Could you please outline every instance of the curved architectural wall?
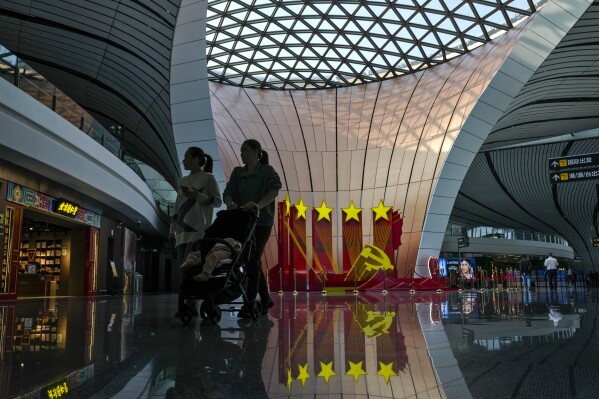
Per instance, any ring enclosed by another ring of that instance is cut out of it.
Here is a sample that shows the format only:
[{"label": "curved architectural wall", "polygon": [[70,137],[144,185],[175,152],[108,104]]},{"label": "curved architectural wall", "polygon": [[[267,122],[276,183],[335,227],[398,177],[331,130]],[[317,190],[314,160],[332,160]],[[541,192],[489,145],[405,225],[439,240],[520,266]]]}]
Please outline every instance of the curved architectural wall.
[{"label": "curved architectural wall", "polygon": [[[528,25],[525,31],[515,44],[506,58],[498,67],[497,72],[488,83],[488,86],[476,101],[448,154],[430,203],[423,229],[423,234],[417,258],[418,268],[421,274],[427,273],[426,261],[429,257],[438,255],[447,222],[457,194],[471,162],[502,117],[509,114],[509,106],[519,94],[527,82],[534,79],[535,73],[584,14],[593,11],[589,6],[592,0],[555,0],[547,3]],[[531,136],[546,136],[548,132],[536,131]],[[578,109],[578,104],[570,108],[569,112],[576,113]],[[486,185],[484,180],[481,187]]]},{"label": "curved architectural wall", "polygon": [[[379,83],[332,90],[306,91],[262,91],[210,83],[214,121],[225,174],[240,163],[238,153],[241,142],[247,138],[257,138],[270,153],[271,162],[282,176],[284,186],[280,200],[288,192],[292,203],[298,203],[300,197],[309,208],[319,206],[322,200],[335,209],[336,220],[333,224],[333,237],[341,235],[341,208],[348,207],[351,201],[367,212],[361,212],[366,243],[372,242],[370,208],[377,206],[379,200],[404,214],[404,232],[397,260],[398,274],[403,275],[414,266],[420,276],[428,273],[426,262],[429,256],[438,256],[453,204],[468,168],[490,132],[526,83],[590,5],[591,0],[575,0],[575,3],[555,0],[546,5],[539,14],[520,27],[466,55],[426,71]],[[276,264],[274,239],[266,256],[269,266]],[[338,238],[336,251],[342,246]]]},{"label": "curved architectural wall", "polygon": [[73,2],[46,0],[5,0],[0,3],[0,43],[23,59],[32,67],[83,107],[108,129],[112,125],[124,125],[126,132],[122,138],[125,148],[131,155],[159,171],[171,184],[175,184],[180,174],[172,133],[169,96],[170,58],[175,20],[178,12],[179,0],[117,1],[84,0]]},{"label": "curved architectural wall", "polygon": [[[372,219],[368,208],[376,207],[380,200],[404,214],[404,232],[398,258],[398,273],[402,275],[416,264],[428,202],[435,188],[443,195],[438,179],[443,167],[450,173],[466,173],[468,154],[463,162],[447,163],[445,159],[465,120],[506,56],[517,41],[522,31],[517,29],[465,56],[420,73],[378,83],[331,90],[307,91],[263,91],[246,89],[211,83],[213,113],[225,174],[229,174],[234,166],[240,164],[238,153],[241,142],[247,138],[257,138],[270,154],[271,162],[279,172],[283,181],[282,199],[288,191],[291,202],[298,203],[300,197],[309,208],[319,206],[322,200],[335,209],[336,220],[333,224],[333,237],[340,235],[341,208],[348,207],[352,200],[357,207],[366,209],[362,213],[365,243],[372,242]],[[272,266],[276,261],[274,248],[269,252],[268,263]],[[470,135],[469,139],[480,145],[483,139]],[[445,231],[447,221],[439,220],[440,231]],[[450,197],[447,211],[448,216],[454,199]]]},{"label": "curved architectural wall", "polygon": [[[138,220],[142,223],[137,227],[154,234],[166,235],[168,231],[167,221],[161,219],[159,210],[150,189],[138,175],[106,149],[60,116],[24,92],[0,78],[0,125],[2,129],[2,139],[0,143],[0,158],[57,182],[89,198],[91,203],[84,205],[91,210],[116,220],[131,220],[133,224]],[[10,176],[2,176],[10,180]]]},{"label": "curved architectural wall", "polygon": [[[591,238],[598,236],[599,231],[597,223],[599,212],[599,204],[597,194],[597,180],[591,179],[568,183],[551,184],[547,159],[555,157],[599,152],[599,138],[514,148],[486,152],[477,155],[468,171],[458,194],[450,220],[466,224],[479,224],[486,225],[492,221],[495,226],[508,226],[512,228],[551,233],[564,237],[576,250],[576,254],[583,257],[582,266],[587,270],[599,270],[599,255],[593,246]],[[481,190],[482,181],[485,185],[485,189]]]}]

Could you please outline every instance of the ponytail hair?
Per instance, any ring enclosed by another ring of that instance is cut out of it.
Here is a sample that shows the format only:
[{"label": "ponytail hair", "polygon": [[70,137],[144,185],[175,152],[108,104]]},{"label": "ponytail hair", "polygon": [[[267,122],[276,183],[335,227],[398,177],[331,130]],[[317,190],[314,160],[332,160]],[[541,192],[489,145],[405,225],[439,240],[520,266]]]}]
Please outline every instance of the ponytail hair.
[{"label": "ponytail hair", "polygon": [[209,154],[205,154],[205,162],[203,168],[204,171],[210,173],[212,173],[213,169],[213,159]]},{"label": "ponytail hair", "polygon": [[267,152],[263,150],[262,149],[261,145],[257,140],[253,139],[247,139],[242,143],[248,146],[252,149],[258,151],[258,154],[259,162],[264,165],[268,165],[269,163],[269,157]]},{"label": "ponytail hair", "polygon": [[269,163],[269,157],[267,152],[263,150],[261,150],[260,155],[261,153],[259,160],[261,164],[268,165]]},{"label": "ponytail hair", "polygon": [[194,158],[199,158],[199,165],[203,170],[207,172],[212,173],[213,167],[213,161],[212,157],[204,152],[201,148],[197,147],[189,147],[187,151]]}]

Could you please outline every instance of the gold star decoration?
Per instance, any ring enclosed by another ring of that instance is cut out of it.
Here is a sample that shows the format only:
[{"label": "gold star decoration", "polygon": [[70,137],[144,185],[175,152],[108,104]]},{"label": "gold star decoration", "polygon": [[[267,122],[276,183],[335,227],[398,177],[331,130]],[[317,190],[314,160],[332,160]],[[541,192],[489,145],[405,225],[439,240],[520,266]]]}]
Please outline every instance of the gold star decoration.
[{"label": "gold star decoration", "polygon": [[354,363],[350,361],[348,361],[350,369],[346,373],[346,375],[350,375],[354,377],[355,382],[357,382],[359,378],[360,375],[366,375],[366,373],[362,368],[362,366],[363,362],[361,361],[357,363]]},{"label": "gold star decoration", "polygon": [[350,219],[354,219],[359,222],[359,214],[362,210],[364,208],[356,208],[352,200],[348,208],[342,208],[343,212],[345,212],[346,216],[345,220],[347,223]]},{"label": "gold star decoration", "polygon": [[332,361],[326,364],[322,362],[320,362],[321,368],[321,370],[318,376],[323,377],[328,384],[329,379],[331,376],[335,376],[336,374],[333,370],[333,363]]},{"label": "gold star decoration", "polygon": [[380,200],[378,206],[370,209],[374,212],[375,212],[375,221],[376,221],[381,218],[386,219],[384,220],[389,220],[388,213],[388,211],[392,208],[384,206],[383,202],[384,201]]},{"label": "gold star decoration", "polygon": [[318,212],[318,216],[317,221],[321,221],[319,220],[324,219],[331,221],[331,219],[330,215],[333,209],[334,208],[328,208],[326,205],[325,201],[323,199],[321,206],[314,209]]},{"label": "gold star decoration", "polygon": [[288,216],[290,212],[291,203],[289,198],[289,194],[287,193],[284,201],[285,205],[285,216]]},{"label": "gold star decoration", "polygon": [[387,383],[389,383],[389,380],[390,376],[397,376],[397,374],[392,370],[393,362],[389,363],[390,364],[385,364],[379,361],[380,368],[378,372],[377,371],[377,375],[380,375],[384,377]]},{"label": "gold star decoration", "polygon": [[294,205],[297,211],[296,219],[300,219],[300,217],[303,217],[304,221],[306,218],[306,210],[309,208],[303,204],[303,200],[300,196],[299,203]]},{"label": "gold star decoration", "polygon": [[304,366],[298,365],[299,370],[299,374],[297,378],[295,379],[303,381],[302,382],[302,386],[304,386],[305,382],[306,379],[310,378],[310,376],[307,371],[308,366],[307,362]]},{"label": "gold star decoration", "polygon": [[291,389],[291,385],[293,380],[291,373],[291,369],[288,369],[287,374],[287,383],[288,391],[289,393]]}]

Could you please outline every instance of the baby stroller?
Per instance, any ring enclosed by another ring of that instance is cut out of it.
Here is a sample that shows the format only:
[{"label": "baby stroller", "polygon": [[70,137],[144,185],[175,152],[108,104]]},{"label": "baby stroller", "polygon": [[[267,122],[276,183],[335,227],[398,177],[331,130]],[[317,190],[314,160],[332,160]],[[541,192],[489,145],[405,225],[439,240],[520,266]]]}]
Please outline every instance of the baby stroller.
[{"label": "baby stroller", "polygon": [[[178,313],[181,320],[184,324],[188,324],[193,318],[195,309],[186,304],[186,300],[202,300],[199,315],[215,324],[219,323],[221,318],[221,310],[218,305],[221,304],[230,303],[241,296],[243,300],[243,304],[251,310],[252,319],[257,320],[261,315],[260,303],[256,300],[249,301],[246,291],[248,279],[247,263],[254,248],[254,233],[257,217],[253,211],[244,209],[219,211],[213,223],[205,232],[205,236],[194,244],[194,250],[201,252],[202,258],[199,266],[188,271],[181,282],[178,301]],[[194,281],[193,276],[202,271],[206,255],[217,242],[227,245],[233,254],[232,259],[227,259],[217,264],[208,281]],[[229,237],[242,243],[241,249],[236,251],[231,243],[224,239]]]}]

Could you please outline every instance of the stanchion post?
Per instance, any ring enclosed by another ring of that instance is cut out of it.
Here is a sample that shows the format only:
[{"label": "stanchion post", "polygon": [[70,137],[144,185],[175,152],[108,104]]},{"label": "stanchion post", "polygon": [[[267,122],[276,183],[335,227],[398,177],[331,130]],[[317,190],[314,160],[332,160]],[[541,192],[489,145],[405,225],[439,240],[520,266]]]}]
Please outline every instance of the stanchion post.
[{"label": "stanchion post", "polygon": [[297,290],[296,273],[295,267],[294,266],[294,271],[293,275],[294,279],[294,289],[293,294],[295,297],[298,293]]},{"label": "stanchion post", "polygon": [[383,274],[383,281],[384,285],[382,293],[384,295],[385,295],[389,292],[386,289],[386,271],[385,269],[381,269],[381,270]]},{"label": "stanchion post", "polygon": [[493,284],[493,288],[496,292],[498,289],[498,284],[497,279],[498,281],[497,275],[498,271],[496,267],[493,269],[492,280]]},{"label": "stanchion post", "polygon": [[438,268],[437,273],[438,287],[436,291],[437,293],[441,293],[444,291],[441,289],[440,280],[440,273]]},{"label": "stanchion post", "polygon": [[414,279],[415,269],[413,269],[412,264],[410,268],[411,272],[411,288],[409,292],[413,295],[416,292],[414,288]]},{"label": "stanchion post", "polygon": [[326,287],[326,283],[327,277],[326,271],[324,268],[322,272],[323,278],[323,287],[322,292],[321,290],[322,295],[327,295]]},{"label": "stanchion post", "polygon": [[283,294],[283,281],[282,277],[283,273],[283,269],[282,271],[283,266],[281,265],[279,269],[279,288],[278,292],[280,296],[281,295]]},{"label": "stanchion post", "polygon": [[359,294],[358,293],[357,286],[357,274],[355,266],[354,269],[354,290],[351,292],[355,295]]}]

